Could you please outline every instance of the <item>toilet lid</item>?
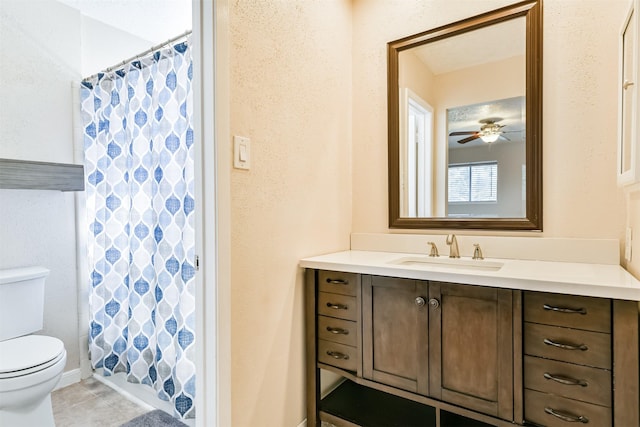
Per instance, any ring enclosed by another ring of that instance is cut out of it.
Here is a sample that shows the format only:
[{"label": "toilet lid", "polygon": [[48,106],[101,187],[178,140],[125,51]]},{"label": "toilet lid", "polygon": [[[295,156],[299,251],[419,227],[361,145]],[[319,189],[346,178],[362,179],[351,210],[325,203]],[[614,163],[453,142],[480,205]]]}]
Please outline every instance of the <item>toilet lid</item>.
[{"label": "toilet lid", "polygon": [[44,369],[56,362],[63,356],[65,352],[63,342],[56,338],[47,336],[35,335],[29,335],[0,342],[0,378],[23,375]]}]

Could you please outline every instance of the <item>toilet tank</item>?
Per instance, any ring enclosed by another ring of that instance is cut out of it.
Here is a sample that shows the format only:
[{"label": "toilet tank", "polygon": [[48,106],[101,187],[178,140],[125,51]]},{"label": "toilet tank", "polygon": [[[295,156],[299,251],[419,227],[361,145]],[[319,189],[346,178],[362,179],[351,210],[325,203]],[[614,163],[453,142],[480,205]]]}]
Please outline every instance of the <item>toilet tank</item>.
[{"label": "toilet tank", "polygon": [[44,286],[45,280],[49,273],[48,269],[38,266],[0,270],[0,341],[22,336],[41,330],[43,326],[44,292]]}]

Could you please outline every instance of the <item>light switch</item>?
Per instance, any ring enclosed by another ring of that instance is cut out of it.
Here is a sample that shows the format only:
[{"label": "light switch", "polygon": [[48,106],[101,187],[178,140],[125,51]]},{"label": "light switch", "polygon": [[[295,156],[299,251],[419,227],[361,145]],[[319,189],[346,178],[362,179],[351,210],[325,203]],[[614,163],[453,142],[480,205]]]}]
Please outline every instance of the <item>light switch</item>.
[{"label": "light switch", "polygon": [[238,136],[234,136],[234,168],[247,170],[250,169],[250,139],[246,137]]}]

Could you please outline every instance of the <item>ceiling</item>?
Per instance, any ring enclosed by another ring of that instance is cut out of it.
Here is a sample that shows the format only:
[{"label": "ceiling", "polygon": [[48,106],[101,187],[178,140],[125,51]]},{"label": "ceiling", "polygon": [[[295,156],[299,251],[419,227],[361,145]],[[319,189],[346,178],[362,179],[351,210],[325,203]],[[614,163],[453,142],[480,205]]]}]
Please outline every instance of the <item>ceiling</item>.
[{"label": "ceiling", "polygon": [[86,16],[131,34],[139,38],[155,44],[161,43],[192,28],[192,21],[191,0],[57,0],[60,2],[76,9]]},{"label": "ceiling", "polygon": [[522,17],[486,27],[478,29],[410,49],[431,71],[435,75],[442,74],[483,64],[501,61],[510,58],[524,55],[526,51],[526,42],[525,38],[526,18]]}]

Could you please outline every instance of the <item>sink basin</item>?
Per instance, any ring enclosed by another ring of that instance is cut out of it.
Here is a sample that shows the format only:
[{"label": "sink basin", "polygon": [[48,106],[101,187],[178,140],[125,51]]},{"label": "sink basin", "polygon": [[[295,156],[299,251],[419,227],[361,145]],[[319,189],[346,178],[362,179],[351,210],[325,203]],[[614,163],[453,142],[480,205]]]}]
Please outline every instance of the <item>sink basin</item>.
[{"label": "sink basin", "polygon": [[481,260],[474,260],[470,258],[456,258],[440,257],[418,256],[409,256],[400,258],[389,262],[390,264],[420,267],[431,268],[454,269],[489,271],[498,271],[504,266],[504,262]]}]

